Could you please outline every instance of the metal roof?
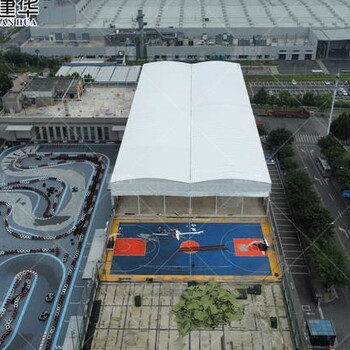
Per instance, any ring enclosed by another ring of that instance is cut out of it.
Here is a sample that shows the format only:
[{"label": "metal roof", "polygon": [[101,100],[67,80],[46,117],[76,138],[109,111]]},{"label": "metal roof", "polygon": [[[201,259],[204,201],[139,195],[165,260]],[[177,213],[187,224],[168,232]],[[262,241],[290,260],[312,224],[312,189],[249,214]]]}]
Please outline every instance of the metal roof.
[{"label": "metal roof", "polygon": [[32,125],[7,125],[5,130],[8,131],[31,131],[33,127]]},{"label": "metal roof", "polygon": [[136,84],[138,80],[141,70],[141,66],[117,66],[119,65],[112,66],[107,64],[103,66],[100,64],[96,65],[90,64],[86,66],[84,65],[73,65],[69,66],[65,65],[60,68],[56,74],[56,76],[66,75],[70,75],[77,71],[83,78],[87,73],[91,75],[95,82],[102,83],[109,83],[107,82],[115,83],[126,84],[124,83]]},{"label": "metal roof", "polygon": [[113,125],[112,127],[112,131],[124,131],[125,129],[125,125]]},{"label": "metal roof", "polygon": [[349,31],[349,29],[324,29],[322,30],[315,30],[313,31],[316,36],[318,40],[329,41],[334,41],[349,40],[350,36]]},{"label": "metal roof", "polygon": [[246,0],[242,1],[222,0],[149,0],[145,1],[139,0],[128,1],[122,0],[106,0],[101,8],[100,2],[91,2],[80,22],[76,23],[76,27],[107,28],[114,24],[118,28],[136,28],[136,19],[138,8],[142,9],[145,15],[144,19],[148,28],[225,28],[248,27],[304,27],[321,28],[348,27],[350,23],[350,3],[345,1],[331,0],[286,1],[282,0]]}]

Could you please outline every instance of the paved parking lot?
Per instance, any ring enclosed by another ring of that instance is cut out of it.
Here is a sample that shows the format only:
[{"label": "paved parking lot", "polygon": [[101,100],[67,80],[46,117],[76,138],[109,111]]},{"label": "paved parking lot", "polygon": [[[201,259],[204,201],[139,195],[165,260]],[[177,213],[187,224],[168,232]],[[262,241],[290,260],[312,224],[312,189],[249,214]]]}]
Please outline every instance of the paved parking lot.
[{"label": "paved parking lot", "polygon": [[334,59],[322,60],[323,63],[327,69],[330,73],[336,74],[339,72],[341,73],[347,71],[345,72],[349,73],[350,62],[350,58],[345,58],[341,59]]},{"label": "paved parking lot", "polygon": [[[248,88],[252,94],[256,94],[259,89],[263,87],[268,90],[270,94],[277,94],[283,91],[287,91],[294,95],[298,95],[303,94],[307,92],[312,92],[315,94],[333,94],[334,88],[334,82],[329,81],[317,82],[297,82],[294,84],[291,82],[270,82],[248,82]],[[339,88],[342,87],[349,93],[350,93],[348,86],[344,86],[342,82],[339,84]],[[338,95],[337,98],[345,99],[346,100],[350,100],[350,95],[346,96]]]},{"label": "paved parking lot", "polygon": [[318,61],[311,60],[308,60],[304,61],[279,61],[278,70],[280,74],[308,74],[312,73],[313,70],[320,70],[323,68],[321,67]]},{"label": "paved parking lot", "polygon": [[[300,95],[303,95],[307,92],[311,92],[315,95],[322,95],[327,94],[331,97],[333,95],[335,87],[333,82],[325,81],[323,82],[299,82],[294,85],[288,82],[252,82],[248,83],[248,90],[250,95],[253,96],[263,87],[268,91],[269,95],[274,95],[278,96],[282,91],[287,91],[297,99],[298,99]],[[350,102],[350,85],[345,85],[342,81],[338,86],[336,94],[336,101],[346,102]],[[302,104],[300,100],[300,107]]]}]

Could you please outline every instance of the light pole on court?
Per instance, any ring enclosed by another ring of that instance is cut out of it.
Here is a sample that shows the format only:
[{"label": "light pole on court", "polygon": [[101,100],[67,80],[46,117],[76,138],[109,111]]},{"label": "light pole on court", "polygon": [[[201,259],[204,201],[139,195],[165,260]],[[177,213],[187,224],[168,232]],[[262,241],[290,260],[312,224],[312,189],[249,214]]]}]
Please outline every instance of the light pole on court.
[{"label": "light pole on court", "polygon": [[336,76],[336,80],[334,89],[333,94],[332,102],[331,107],[329,119],[326,136],[328,136],[330,132],[330,130],[333,114],[335,99],[338,88],[339,80],[340,76],[339,75],[339,70]]}]

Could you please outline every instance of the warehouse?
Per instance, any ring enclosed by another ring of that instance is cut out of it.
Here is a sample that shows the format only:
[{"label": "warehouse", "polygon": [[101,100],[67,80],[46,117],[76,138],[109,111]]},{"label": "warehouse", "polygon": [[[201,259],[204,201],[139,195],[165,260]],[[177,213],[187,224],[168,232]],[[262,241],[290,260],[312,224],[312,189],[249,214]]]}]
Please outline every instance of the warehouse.
[{"label": "warehouse", "polygon": [[123,51],[130,61],[143,54],[139,44],[143,41],[146,48],[144,53],[149,60],[162,60],[199,61],[213,59],[232,60],[311,60],[334,57],[349,57],[350,41],[349,27],[350,5],[347,1],[331,0],[316,0],[292,2],[281,0],[252,0],[248,1],[216,0],[207,1],[189,0],[137,0],[133,1],[107,0],[102,3],[88,0],[66,1],[58,1],[42,0],[40,4],[40,14],[38,18],[38,26],[31,28],[31,38],[22,46],[21,51],[34,54],[39,51],[41,55],[64,56],[95,58],[104,57],[115,57]]},{"label": "warehouse", "polygon": [[177,215],[264,215],[263,208],[271,189],[271,183],[241,70],[240,65],[226,62],[209,62],[193,64],[174,62],[159,62],[144,65],[132,105],[122,143],[110,183],[112,195],[115,198],[118,214]]}]

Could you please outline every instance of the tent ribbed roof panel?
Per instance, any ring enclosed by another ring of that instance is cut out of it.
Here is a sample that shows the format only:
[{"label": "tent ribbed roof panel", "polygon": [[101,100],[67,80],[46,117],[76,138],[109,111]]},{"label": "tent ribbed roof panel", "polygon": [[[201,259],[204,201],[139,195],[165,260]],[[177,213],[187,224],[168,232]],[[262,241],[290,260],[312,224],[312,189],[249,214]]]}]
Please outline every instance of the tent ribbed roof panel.
[{"label": "tent ribbed roof panel", "polygon": [[112,195],[161,195],[184,196],[243,196],[266,197],[270,192],[271,184],[245,85],[239,64],[224,62],[209,62],[194,64],[171,62],[159,62],[144,65],[131,109],[128,122],[111,181]]}]

